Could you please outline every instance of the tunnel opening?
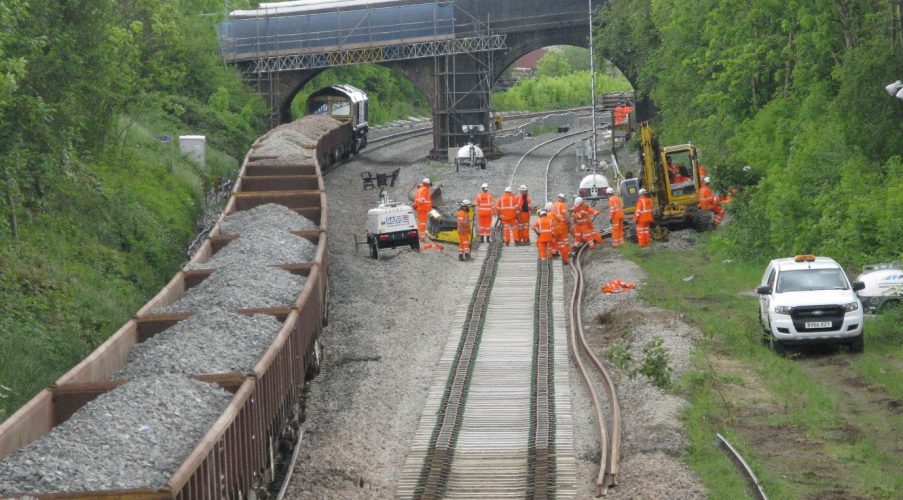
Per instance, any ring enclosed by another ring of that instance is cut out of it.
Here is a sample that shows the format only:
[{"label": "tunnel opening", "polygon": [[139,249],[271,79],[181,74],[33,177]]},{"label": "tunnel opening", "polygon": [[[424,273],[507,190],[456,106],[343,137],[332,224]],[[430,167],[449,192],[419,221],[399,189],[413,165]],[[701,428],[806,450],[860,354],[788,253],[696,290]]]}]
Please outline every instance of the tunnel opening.
[{"label": "tunnel opening", "polygon": [[418,117],[428,119],[432,113],[430,103],[419,87],[400,71],[380,65],[371,64],[335,67],[320,72],[300,87],[292,98],[290,108],[292,121],[306,115],[306,102],[311,94],[325,87],[340,84],[349,84],[362,90],[368,94],[369,102],[369,120],[371,127],[410,117]]},{"label": "tunnel opening", "polygon": [[[493,83],[491,109],[495,112],[526,111],[546,111],[589,106],[591,102],[591,82],[589,50],[583,47],[568,45],[553,45],[537,49],[521,50],[514,61],[498,71]],[[615,64],[609,61],[596,58],[596,87],[597,104],[602,93],[633,92],[633,86]]]}]

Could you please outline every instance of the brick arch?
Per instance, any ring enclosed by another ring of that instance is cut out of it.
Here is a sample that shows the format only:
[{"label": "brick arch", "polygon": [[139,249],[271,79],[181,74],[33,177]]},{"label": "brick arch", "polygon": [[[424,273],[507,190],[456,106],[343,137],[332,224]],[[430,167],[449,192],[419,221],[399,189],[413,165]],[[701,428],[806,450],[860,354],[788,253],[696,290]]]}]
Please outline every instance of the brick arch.
[{"label": "brick arch", "polygon": [[[493,76],[493,84],[501,77],[502,73],[524,55],[541,48],[557,45],[567,45],[588,48],[588,31],[584,33],[572,30],[568,32],[537,32],[521,35],[509,35],[507,41],[509,47],[502,56],[494,61]],[[613,65],[623,72],[632,87],[636,89],[636,78],[624,71],[625,66],[616,61],[611,61]]]},{"label": "brick arch", "polygon": [[[409,80],[423,95],[431,106],[435,106],[435,84],[433,75],[434,65],[432,59],[420,59],[388,63],[376,63],[400,74]],[[295,98],[313,78],[322,72],[333,68],[321,68],[317,69],[286,72],[280,75],[278,89],[279,96],[278,109],[280,123],[288,123],[291,119],[291,106]]]}]

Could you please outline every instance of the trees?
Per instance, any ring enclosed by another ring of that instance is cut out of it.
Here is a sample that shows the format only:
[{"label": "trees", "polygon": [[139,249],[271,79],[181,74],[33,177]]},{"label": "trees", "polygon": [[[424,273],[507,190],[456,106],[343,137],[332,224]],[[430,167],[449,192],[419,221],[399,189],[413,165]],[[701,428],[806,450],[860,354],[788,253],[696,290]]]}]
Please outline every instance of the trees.
[{"label": "trees", "polygon": [[893,42],[892,0],[798,0],[742,2],[723,0],[612,0],[605,8],[598,42],[605,57],[629,63],[625,71],[637,76],[642,91],[648,91],[661,111],[659,129],[665,143],[692,140],[700,149],[718,187],[744,186],[733,208],[735,223],[727,226],[723,239],[736,252],[753,258],[797,252],[823,252],[854,264],[899,256],[899,235],[888,229],[883,221],[900,219],[890,208],[899,202],[893,193],[899,190],[899,157],[903,155],[903,106],[881,94],[882,85],[903,75],[903,44]]}]

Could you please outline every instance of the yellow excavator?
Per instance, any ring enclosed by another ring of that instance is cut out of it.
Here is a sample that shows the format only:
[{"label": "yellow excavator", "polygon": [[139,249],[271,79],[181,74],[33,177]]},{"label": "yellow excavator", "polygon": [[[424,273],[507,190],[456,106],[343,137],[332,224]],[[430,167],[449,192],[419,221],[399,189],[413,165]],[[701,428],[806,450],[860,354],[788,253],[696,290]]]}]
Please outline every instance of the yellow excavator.
[{"label": "yellow excavator", "polygon": [[625,213],[631,214],[635,212],[639,188],[645,188],[653,200],[654,221],[652,235],[653,239],[662,240],[667,238],[668,229],[691,227],[701,232],[712,227],[712,213],[698,208],[700,187],[702,182],[696,147],[691,143],[672,146],[660,147],[649,122],[643,122],[640,126],[640,156],[643,170],[638,177],[627,179],[621,182],[619,190],[625,205]]},{"label": "yellow excavator", "polygon": [[[457,228],[457,205],[451,206],[445,206],[441,188],[438,183],[430,187],[430,193],[434,208],[429,213],[429,217],[427,225],[427,236],[434,241],[449,243],[458,244],[460,240],[459,234]],[[474,219],[475,211],[473,206],[469,208],[471,223],[471,229],[470,242],[474,241],[475,228]],[[413,201],[419,184],[411,188],[408,193],[409,199]]]}]

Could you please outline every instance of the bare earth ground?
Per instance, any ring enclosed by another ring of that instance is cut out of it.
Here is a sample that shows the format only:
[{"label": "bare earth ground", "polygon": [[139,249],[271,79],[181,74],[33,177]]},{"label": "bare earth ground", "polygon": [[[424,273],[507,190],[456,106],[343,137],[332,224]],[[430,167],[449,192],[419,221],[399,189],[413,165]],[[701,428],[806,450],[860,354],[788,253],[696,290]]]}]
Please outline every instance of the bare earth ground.
[{"label": "bare earth ground", "polygon": [[[325,354],[320,375],[311,383],[306,405],[303,447],[288,493],[289,498],[391,498],[406,452],[417,425],[432,377],[432,370],[444,346],[455,306],[472,292],[461,287],[460,266],[473,265],[456,261],[456,249],[450,245],[444,253],[432,250],[416,254],[407,249],[389,250],[380,262],[369,258],[365,246],[355,251],[351,235],[364,236],[366,211],[377,204],[377,192],[361,190],[360,171],[385,172],[401,166],[400,183],[389,192],[390,198],[405,200],[407,190],[426,175],[441,183],[446,201],[474,196],[481,182],[489,182],[496,195],[507,185],[515,163],[526,150],[552,136],[541,136],[509,147],[504,158],[490,162],[488,170],[454,173],[449,167],[425,161],[430,139],[374,152],[327,175],[330,234],[330,323],[321,337]],[[704,497],[704,488],[681,460],[687,445],[678,415],[685,402],[658,390],[646,380],[618,375],[617,383],[624,414],[625,433],[620,486],[608,493],[610,498],[676,498]],[[598,291],[602,283],[614,278],[643,283],[642,271],[608,247],[596,250],[586,265],[588,290],[584,322],[591,326],[590,339],[599,356],[611,341],[623,342],[637,357],[642,346],[655,335],[663,336],[676,375],[685,370],[695,333],[672,313],[648,309],[631,294],[604,296]],[[599,457],[590,409],[580,381],[572,366],[571,385],[577,438],[579,498],[591,498]],[[545,164],[538,153],[560,149],[562,142],[537,151],[537,158],[522,165],[513,185],[528,184],[538,205],[543,197],[541,177]],[[568,165],[555,164],[550,192],[574,193],[581,175],[572,167],[572,154],[566,156]]]}]

